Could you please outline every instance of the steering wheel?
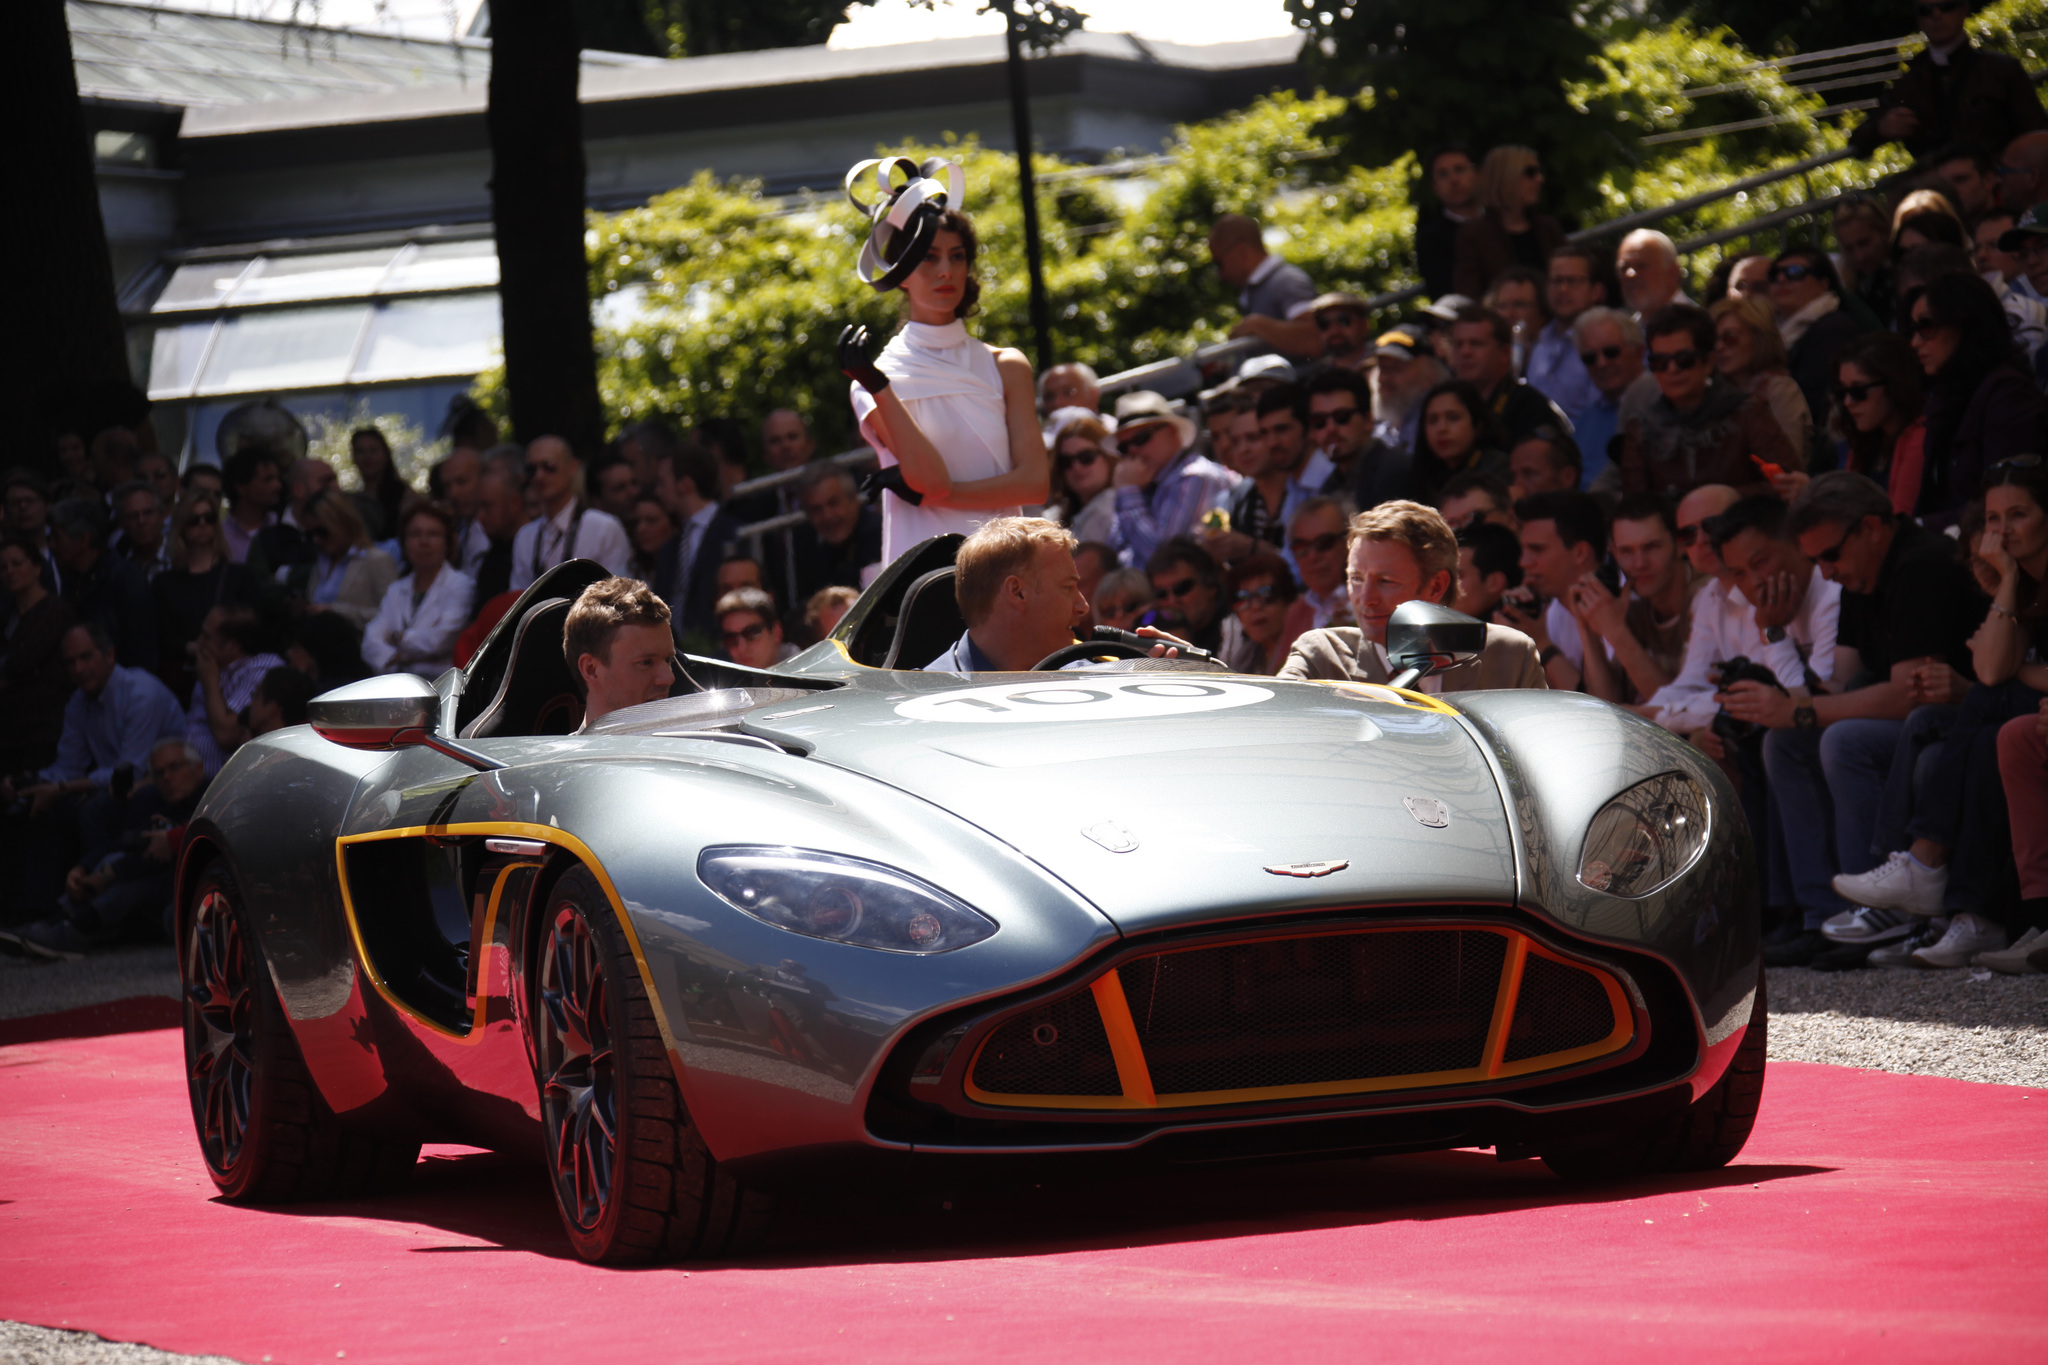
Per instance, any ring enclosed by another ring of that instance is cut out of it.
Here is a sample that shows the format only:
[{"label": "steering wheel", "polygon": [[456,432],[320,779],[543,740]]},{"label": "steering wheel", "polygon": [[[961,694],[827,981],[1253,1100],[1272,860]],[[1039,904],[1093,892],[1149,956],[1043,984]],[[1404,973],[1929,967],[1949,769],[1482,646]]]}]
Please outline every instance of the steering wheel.
[{"label": "steering wheel", "polygon": [[1150,650],[1115,640],[1095,640],[1071,644],[1053,652],[1034,665],[1031,671],[1056,671],[1074,662],[1108,655],[1118,658],[1135,659],[1151,657]]}]

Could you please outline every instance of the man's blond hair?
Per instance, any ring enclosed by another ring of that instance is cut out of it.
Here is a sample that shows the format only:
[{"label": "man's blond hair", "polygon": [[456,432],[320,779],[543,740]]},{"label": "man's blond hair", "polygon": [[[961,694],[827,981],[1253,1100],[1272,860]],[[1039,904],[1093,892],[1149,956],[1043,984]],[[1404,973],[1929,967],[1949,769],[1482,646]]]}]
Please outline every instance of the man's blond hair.
[{"label": "man's blond hair", "polygon": [[609,665],[611,648],[620,630],[630,626],[669,626],[671,615],[668,605],[643,582],[632,578],[610,577],[587,586],[571,606],[564,625],[563,652],[572,675],[582,687],[579,659],[586,653]]},{"label": "man's blond hair", "polygon": [[1346,542],[1347,550],[1359,540],[1398,542],[1407,546],[1417,561],[1425,585],[1439,572],[1448,571],[1455,577],[1458,563],[1458,549],[1455,534],[1437,510],[1412,501],[1394,500],[1381,503],[1351,519]]},{"label": "man's blond hair", "polygon": [[1072,553],[1079,543],[1073,535],[1055,522],[1042,518],[1000,517],[983,524],[962,543],[955,560],[955,598],[962,616],[970,628],[988,619],[1004,582],[1011,576],[1026,573],[1039,545],[1051,545]]}]

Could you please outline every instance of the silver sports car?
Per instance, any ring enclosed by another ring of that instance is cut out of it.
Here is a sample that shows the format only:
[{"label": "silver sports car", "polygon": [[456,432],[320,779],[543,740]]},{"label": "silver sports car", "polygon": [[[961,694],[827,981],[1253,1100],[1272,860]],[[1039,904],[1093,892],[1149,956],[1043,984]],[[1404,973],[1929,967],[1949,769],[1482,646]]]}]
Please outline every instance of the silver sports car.
[{"label": "silver sports car", "polygon": [[[177,894],[191,1107],[207,1168],[226,1197],[253,1202],[328,1197],[399,1183],[425,1141],[540,1152],[575,1252],[605,1263],[727,1253],[759,1228],[777,1188],[819,1172],[1042,1157],[1213,1159],[1488,1146],[1574,1177],[1705,1168],[1727,1162],[1747,1140],[1762,1087],[1765,1023],[1755,859],[1734,792],[1700,753],[1623,710],[1580,695],[1522,691],[1454,693],[1232,675],[1200,660],[1129,657],[1058,671],[969,676],[912,671],[960,636],[948,537],[928,542],[883,573],[829,639],[769,673],[682,656],[675,696],[613,714],[586,730],[561,642],[568,605],[603,570],[572,560],[532,585],[468,666],[430,685],[408,674],[369,679],[315,700],[311,725],[269,734],[235,753],[189,828]],[[1470,619],[1411,603],[1389,632],[1396,662],[1448,667],[1473,647]]]}]

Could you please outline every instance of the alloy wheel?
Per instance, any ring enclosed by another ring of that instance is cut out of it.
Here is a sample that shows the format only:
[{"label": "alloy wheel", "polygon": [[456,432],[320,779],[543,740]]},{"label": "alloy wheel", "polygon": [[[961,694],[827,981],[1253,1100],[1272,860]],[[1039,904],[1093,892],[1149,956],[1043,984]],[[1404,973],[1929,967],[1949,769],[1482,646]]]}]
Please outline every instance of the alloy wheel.
[{"label": "alloy wheel", "polygon": [[539,984],[540,1012],[541,1101],[557,1193],[563,1209],[580,1228],[594,1229],[607,1214],[618,1151],[616,1077],[609,1013],[609,988],[602,950],[578,906],[559,904],[549,928]]},{"label": "alloy wheel", "polygon": [[187,951],[185,1023],[189,1090],[205,1158],[214,1171],[225,1173],[239,1160],[248,1133],[253,1073],[253,1006],[247,944],[232,902],[221,889],[210,889],[196,907]]}]

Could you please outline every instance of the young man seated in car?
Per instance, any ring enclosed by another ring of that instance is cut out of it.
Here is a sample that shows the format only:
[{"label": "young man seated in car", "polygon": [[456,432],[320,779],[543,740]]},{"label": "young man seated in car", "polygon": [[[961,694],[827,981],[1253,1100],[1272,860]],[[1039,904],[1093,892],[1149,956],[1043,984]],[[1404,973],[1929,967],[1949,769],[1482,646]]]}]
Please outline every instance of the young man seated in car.
[{"label": "young man seated in car", "polygon": [[670,609],[647,585],[635,579],[611,577],[592,584],[579,595],[565,619],[563,653],[585,699],[584,729],[614,711],[667,697],[674,680],[670,659],[675,646],[670,631]]},{"label": "young man seated in car", "polygon": [[1089,613],[1073,552],[1078,542],[1064,527],[1043,518],[1000,517],[983,524],[962,543],[955,560],[954,598],[969,629],[954,645],[924,668],[927,672],[1021,672],[1075,641],[1075,632]]},{"label": "young man seated in car", "polygon": [[[1345,680],[1385,683],[1397,672],[1385,650],[1387,626],[1395,607],[1412,600],[1442,603],[1452,596],[1457,582],[1458,545],[1454,534],[1439,512],[1412,501],[1389,501],[1353,517],[1348,530],[1346,586],[1358,626],[1312,630],[1298,638],[1278,676],[1284,679]],[[1422,678],[1417,689],[1432,693],[1517,687],[1542,689],[1547,685],[1530,637],[1507,627],[1488,625],[1484,649],[1476,660]]]}]

